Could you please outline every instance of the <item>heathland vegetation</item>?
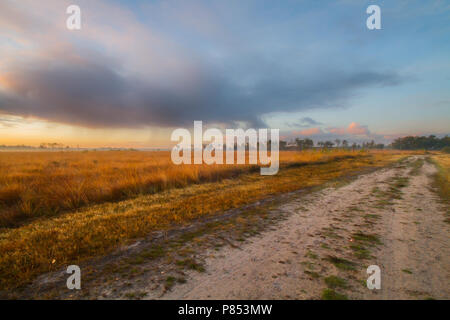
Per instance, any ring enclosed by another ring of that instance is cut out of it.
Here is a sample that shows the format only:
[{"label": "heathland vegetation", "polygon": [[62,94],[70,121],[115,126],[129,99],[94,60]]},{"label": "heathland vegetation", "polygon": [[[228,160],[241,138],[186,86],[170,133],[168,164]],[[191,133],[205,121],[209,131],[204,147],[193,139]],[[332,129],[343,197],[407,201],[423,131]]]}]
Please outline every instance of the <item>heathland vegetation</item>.
[{"label": "heathland vegetation", "polygon": [[[0,227],[15,227],[32,218],[56,216],[61,213],[92,204],[126,199],[144,194],[152,194],[173,188],[181,188],[192,184],[219,181],[225,178],[233,178],[241,174],[258,171],[259,167],[255,165],[174,165],[170,160],[170,152],[135,152],[129,151],[89,152],[10,152],[0,154]],[[343,156],[353,156],[357,154],[346,151],[326,151],[312,150],[307,152],[281,152],[280,157],[281,166],[286,166],[330,161]]]}]

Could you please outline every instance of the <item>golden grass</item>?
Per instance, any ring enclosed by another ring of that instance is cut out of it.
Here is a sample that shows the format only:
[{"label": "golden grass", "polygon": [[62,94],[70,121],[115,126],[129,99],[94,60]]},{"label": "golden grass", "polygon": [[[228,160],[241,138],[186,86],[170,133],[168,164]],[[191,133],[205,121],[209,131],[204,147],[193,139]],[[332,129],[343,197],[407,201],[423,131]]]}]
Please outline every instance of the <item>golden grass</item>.
[{"label": "golden grass", "polygon": [[171,163],[169,152],[132,152],[116,151],[114,152],[42,152],[0,153],[0,203],[3,207],[0,217],[0,226],[14,226],[29,218],[55,215],[62,211],[73,210],[89,204],[107,201],[119,200],[146,193],[153,193],[173,187],[182,187],[196,182],[218,180],[224,177],[229,177],[249,169],[249,167],[239,167],[223,166],[219,168],[212,166],[176,166]]},{"label": "golden grass", "polygon": [[[443,201],[447,206],[448,209],[450,206],[450,154],[440,153],[432,155],[432,159],[436,162],[438,171],[435,177],[435,185]],[[448,212],[446,221],[450,223],[450,212]]]},{"label": "golden grass", "polygon": [[[313,151],[300,153],[284,153],[280,156],[285,167],[276,176],[260,176],[258,171],[243,173],[232,179],[188,185],[189,181],[201,182],[198,176],[202,170],[215,170],[193,166],[192,180],[185,181],[188,169],[184,167],[184,188],[166,188],[157,193],[141,195],[130,199],[93,205],[77,210],[49,217],[43,216],[17,228],[4,228],[0,233],[0,288],[11,289],[22,285],[42,273],[54,270],[69,264],[77,264],[86,259],[107,253],[132,239],[144,236],[153,231],[166,229],[178,224],[188,223],[198,217],[212,214],[259,200],[271,195],[295,190],[306,187],[315,186],[363,168],[384,165],[403,156],[404,153],[379,152],[370,154],[357,152],[322,152]],[[151,158],[155,166],[158,161],[162,167],[154,168],[155,172],[168,174],[170,165],[163,161],[163,154],[107,152],[103,153],[38,155],[39,165],[33,165],[32,155],[22,155],[29,160],[16,160],[24,168],[34,167],[38,175],[43,179],[42,167],[45,167],[56,158],[67,163],[67,167],[77,168],[71,179],[87,180],[86,176],[96,177],[96,181],[85,182],[101,187],[100,181],[112,181],[116,171],[117,181],[127,177],[130,167],[135,168],[137,172],[145,173],[151,165],[143,163],[144,159]],[[46,185],[49,190],[63,188],[60,184]],[[71,173],[63,170],[57,176]],[[105,178],[98,167],[104,168]],[[27,177],[33,176],[32,172],[28,171]],[[93,160],[99,161],[96,165],[92,164]],[[307,164],[300,167],[293,164]],[[17,176],[19,171],[13,170]]]},{"label": "golden grass", "polygon": [[[117,201],[144,194],[150,194],[173,188],[183,187],[195,183],[218,181],[224,178],[231,178],[243,173],[259,170],[257,166],[243,165],[185,165],[177,166],[170,161],[170,152],[150,152],[113,151],[109,152],[4,152],[0,154],[0,228],[18,226],[31,219],[42,216],[54,216],[66,211],[74,210],[87,205],[109,201]],[[280,160],[283,165],[324,161],[349,154],[344,151],[325,152],[311,151],[307,152],[281,152]]]}]

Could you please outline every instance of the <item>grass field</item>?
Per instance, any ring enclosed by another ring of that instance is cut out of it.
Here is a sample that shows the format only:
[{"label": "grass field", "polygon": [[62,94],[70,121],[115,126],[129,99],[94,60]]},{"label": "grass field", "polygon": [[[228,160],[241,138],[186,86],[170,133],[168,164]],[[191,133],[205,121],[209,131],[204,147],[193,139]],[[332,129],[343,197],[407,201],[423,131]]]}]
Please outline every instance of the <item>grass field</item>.
[{"label": "grass field", "polygon": [[450,156],[447,152],[447,154],[437,154],[432,156],[432,159],[436,165],[438,169],[437,173],[434,177],[434,187],[435,187],[447,209],[446,219],[445,221],[450,224]]},{"label": "grass field", "polygon": [[[112,151],[108,152],[9,152],[0,153],[0,227],[12,227],[20,225],[25,221],[42,216],[55,216],[65,211],[74,210],[90,204],[127,199],[138,195],[155,193],[173,188],[179,188],[195,183],[219,181],[225,178],[233,178],[240,174],[258,170],[258,166],[242,165],[175,165],[170,161],[170,152],[150,152]],[[293,164],[316,163],[322,161],[329,161],[352,153],[341,151],[327,152],[311,151],[309,152],[282,152],[279,157],[283,167]]]},{"label": "grass field", "polygon": [[383,166],[404,156],[405,152],[356,152],[339,150],[328,151],[280,152],[281,170],[276,176],[261,176],[257,166],[212,166],[202,165],[176,166],[171,163],[169,152],[112,152],[0,153],[0,224],[0,288],[7,290],[21,286],[40,274],[107,253],[119,246],[156,230],[162,230],[191,221],[196,218],[234,208],[277,194],[318,185],[368,167]]}]

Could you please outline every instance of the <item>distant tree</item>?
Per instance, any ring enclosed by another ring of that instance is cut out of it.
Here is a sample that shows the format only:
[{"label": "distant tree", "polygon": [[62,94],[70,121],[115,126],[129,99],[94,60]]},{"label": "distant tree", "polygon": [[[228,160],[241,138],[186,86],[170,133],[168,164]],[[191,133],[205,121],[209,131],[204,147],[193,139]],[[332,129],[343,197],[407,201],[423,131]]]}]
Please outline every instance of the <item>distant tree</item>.
[{"label": "distant tree", "polygon": [[347,140],[343,140],[342,142],[342,146],[346,148],[347,146],[348,148],[348,141]]},{"label": "distant tree", "polygon": [[304,140],[305,149],[306,148],[313,148],[314,144],[313,140],[308,138]]},{"label": "distant tree", "polygon": [[339,139],[335,139],[336,146],[339,147],[341,143],[341,140]]},{"label": "distant tree", "polygon": [[299,149],[299,150],[303,150],[303,140],[299,138],[296,138],[295,141],[296,144]]},{"label": "distant tree", "polygon": [[324,147],[327,148],[332,148],[334,144],[334,143],[330,141],[326,141],[324,144]]},{"label": "distant tree", "polygon": [[50,148],[53,149],[58,149],[56,148],[60,149],[64,148],[64,145],[60,143],[41,143],[39,147],[39,148],[44,149]]},{"label": "distant tree", "polygon": [[294,141],[296,141],[297,147],[301,150],[312,148],[314,144],[313,140],[306,138],[308,139],[300,139],[298,138]]}]

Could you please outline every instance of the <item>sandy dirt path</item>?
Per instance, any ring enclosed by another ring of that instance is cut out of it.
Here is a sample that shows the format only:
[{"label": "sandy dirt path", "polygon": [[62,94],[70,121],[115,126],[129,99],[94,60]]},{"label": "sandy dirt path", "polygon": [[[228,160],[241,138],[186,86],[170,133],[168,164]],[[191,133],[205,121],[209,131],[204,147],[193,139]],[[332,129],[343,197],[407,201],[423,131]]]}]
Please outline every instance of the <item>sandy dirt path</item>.
[{"label": "sandy dirt path", "polygon": [[[394,166],[363,175],[349,184],[339,188],[329,188],[283,204],[278,209],[289,214],[288,218],[258,236],[250,238],[238,248],[225,247],[218,251],[206,252],[205,273],[189,271],[187,283],[177,284],[161,296],[154,296],[150,291],[145,298],[174,299],[318,299],[323,298],[376,299],[450,299],[450,256],[449,225],[444,222],[444,209],[435,193],[430,189],[431,175],[437,170],[422,157],[412,157]],[[368,265],[378,265],[381,269],[381,290],[369,290],[366,286],[366,270]]]},{"label": "sandy dirt path", "polygon": [[[436,172],[436,168],[431,164],[425,162],[420,173],[411,177],[408,185],[403,190],[402,200],[397,200],[391,208],[390,214],[386,214],[382,222],[378,227],[384,244],[377,256],[380,266],[384,271],[383,288],[380,292],[380,298],[386,299],[432,298],[450,299],[450,246],[449,227],[443,220],[443,210],[435,193],[429,188],[430,182],[430,176]],[[366,292],[362,298],[371,298]]]}]

